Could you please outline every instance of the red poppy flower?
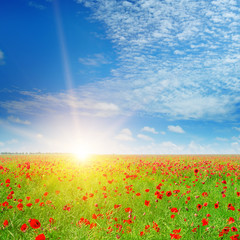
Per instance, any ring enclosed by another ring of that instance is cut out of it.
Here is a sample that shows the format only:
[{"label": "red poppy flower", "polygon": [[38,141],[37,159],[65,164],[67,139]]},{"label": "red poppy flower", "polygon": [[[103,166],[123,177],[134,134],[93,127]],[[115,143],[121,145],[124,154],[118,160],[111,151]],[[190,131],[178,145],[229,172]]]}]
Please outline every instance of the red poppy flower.
[{"label": "red poppy flower", "polygon": [[202,207],[202,205],[200,204],[197,205],[197,210],[199,211]]},{"label": "red poppy flower", "polygon": [[150,225],[146,225],[145,227],[146,231],[149,227],[150,229]]},{"label": "red poppy flower", "polygon": [[230,217],[228,221],[228,224],[231,224],[235,222],[234,218]]},{"label": "red poppy flower", "polygon": [[194,169],[194,173],[196,174],[200,171],[198,169]]},{"label": "red poppy flower", "polygon": [[172,207],[171,212],[176,213],[178,212],[178,209],[177,208],[173,208]]},{"label": "red poppy flower", "polygon": [[91,229],[97,226],[97,224],[95,223],[91,223],[90,225],[90,229]]},{"label": "red poppy flower", "polygon": [[208,193],[207,192],[203,192],[202,195],[203,197],[207,197],[208,195]]},{"label": "red poppy flower", "polygon": [[202,226],[208,225],[208,219],[204,219],[206,218],[202,219]]},{"label": "red poppy flower", "polygon": [[114,207],[116,209],[122,206],[118,204],[115,204]]},{"label": "red poppy flower", "polygon": [[10,179],[8,179],[4,182],[6,183],[10,183]]},{"label": "red poppy flower", "polygon": [[160,194],[160,193],[156,195],[157,198],[161,200],[163,198],[163,194]]},{"label": "red poppy flower", "polygon": [[173,230],[173,233],[176,233],[174,234],[179,233],[181,232],[181,228],[179,229],[177,229]]},{"label": "red poppy flower", "polygon": [[239,230],[235,227],[231,227],[231,231],[233,232],[237,232]]},{"label": "red poppy flower", "polygon": [[40,223],[37,219],[30,219],[30,226],[35,229],[40,228],[41,224]]},{"label": "red poppy flower", "polygon": [[45,240],[46,238],[44,234],[42,234],[38,235],[35,239],[36,240]]},{"label": "red poppy flower", "polygon": [[228,209],[234,211],[235,210],[234,206],[232,206]]},{"label": "red poppy flower", "polygon": [[219,235],[219,237],[222,237],[223,236],[223,232],[220,232]]},{"label": "red poppy flower", "polygon": [[172,193],[171,191],[167,191],[166,194],[167,197],[169,197],[173,194]]},{"label": "red poppy flower", "polygon": [[23,233],[24,232],[26,231],[28,227],[27,224],[23,224],[20,229]]},{"label": "red poppy flower", "polygon": [[23,208],[23,204],[21,203],[20,202],[17,206],[17,207],[21,212]]},{"label": "red poppy flower", "polygon": [[7,221],[6,219],[3,223],[3,226],[6,227],[9,225],[8,219]]},{"label": "red poppy flower", "polygon": [[172,240],[173,239],[181,239],[179,238],[183,237],[178,234],[170,234]]},{"label": "red poppy flower", "polygon": [[130,213],[132,212],[132,209],[130,208],[125,208],[125,212]]},{"label": "red poppy flower", "polygon": [[223,234],[228,234],[229,230],[230,232],[230,228],[231,227],[228,226],[224,227],[224,229],[222,231]]},{"label": "red poppy flower", "polygon": [[239,238],[239,234],[237,234],[230,237],[231,240],[239,240],[238,236]]},{"label": "red poppy flower", "polygon": [[219,204],[217,203],[214,204],[215,209],[219,208]]},{"label": "red poppy flower", "polygon": [[150,201],[145,200],[145,204],[146,206],[150,206]]},{"label": "red poppy flower", "polygon": [[5,207],[9,205],[9,203],[5,201],[5,202],[2,203],[2,206]]}]

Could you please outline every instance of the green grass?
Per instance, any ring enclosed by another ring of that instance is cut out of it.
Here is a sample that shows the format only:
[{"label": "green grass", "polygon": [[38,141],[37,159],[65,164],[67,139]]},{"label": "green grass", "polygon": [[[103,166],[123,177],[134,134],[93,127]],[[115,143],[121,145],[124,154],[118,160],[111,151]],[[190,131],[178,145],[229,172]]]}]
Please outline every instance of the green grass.
[{"label": "green grass", "polygon": [[[94,156],[82,163],[70,155],[1,155],[0,163],[0,240],[7,240],[12,239],[21,240],[36,239],[37,236],[43,233],[47,239],[77,239],[171,239],[171,234],[180,229],[181,231],[172,235],[172,239],[228,239],[240,232],[232,232],[232,226],[240,230],[239,217],[240,210],[238,192],[240,192],[240,167],[239,163],[240,155],[181,156]],[[34,229],[30,226],[29,219],[37,219],[41,224],[40,228]],[[229,227],[229,232],[219,237],[224,227]],[[164,196],[159,200],[154,192],[158,191]],[[20,228],[24,224],[28,225],[26,232],[22,232]],[[196,205],[205,203],[208,205],[198,210]],[[17,208],[21,198],[23,206],[22,211]],[[87,223],[78,224],[81,218],[88,219]],[[208,219],[208,224],[203,227],[202,219]],[[150,201],[150,206],[145,206],[145,200]],[[171,212],[172,207],[179,210],[175,213]],[[165,192],[171,191],[172,195],[168,197]],[[230,216],[234,219],[234,223],[229,223]],[[219,201],[219,209],[213,206]],[[233,207],[231,211],[227,205],[231,203]],[[125,212],[126,208],[131,208],[132,212]],[[208,196],[202,196],[202,192],[207,192]],[[4,220],[8,220],[8,225],[4,226]],[[50,218],[54,219],[53,223],[48,222]],[[93,218],[93,214],[98,215],[97,219]],[[31,207],[26,206],[27,203],[32,203]],[[161,189],[156,188],[161,182]],[[144,229],[147,225],[151,225],[148,229]],[[11,183],[5,183],[8,178]],[[179,190],[178,194],[173,192]],[[198,173],[193,172],[198,169]],[[149,188],[149,192],[144,191]],[[135,195],[140,192],[140,196]],[[116,208],[116,204],[121,206]],[[172,219],[171,215],[176,215]]]}]

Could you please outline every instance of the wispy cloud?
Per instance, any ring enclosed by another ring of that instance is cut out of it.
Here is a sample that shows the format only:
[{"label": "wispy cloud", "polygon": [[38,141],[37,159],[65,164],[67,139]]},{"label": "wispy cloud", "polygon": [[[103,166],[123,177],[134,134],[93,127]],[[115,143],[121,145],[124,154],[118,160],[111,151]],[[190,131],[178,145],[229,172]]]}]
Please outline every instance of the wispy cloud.
[{"label": "wispy cloud", "polygon": [[144,140],[149,141],[153,141],[153,138],[149,137],[149,136],[142,134],[138,134],[137,137]]},{"label": "wispy cloud", "polygon": [[8,144],[15,144],[19,142],[17,139],[12,139],[5,142]]},{"label": "wispy cloud", "polygon": [[113,43],[118,54],[119,67],[112,70],[112,78],[107,80],[107,85],[97,90],[97,94],[102,91],[104,92],[121,90],[121,94],[114,95],[114,101],[120,103],[129,111],[165,116],[174,119],[209,119],[218,121],[225,119],[233,120],[238,115],[237,108],[240,101],[239,93],[240,85],[239,79],[240,71],[239,65],[240,61],[239,55],[240,51],[240,38],[238,26],[240,25],[240,9],[237,1],[212,1],[204,0],[196,2],[191,0],[181,1],[162,1],[146,0],[138,1],[78,0],[77,2],[91,8],[93,18],[105,24],[107,36]]},{"label": "wispy cloud", "polygon": [[240,127],[233,127],[234,130],[240,131]]},{"label": "wispy cloud", "polygon": [[43,5],[34,1],[29,1],[28,4],[30,7],[33,7],[40,10],[45,10],[46,8],[47,7]]},{"label": "wispy cloud", "polygon": [[30,121],[26,120],[21,120],[20,118],[12,116],[10,116],[9,115],[8,120],[12,122],[26,125],[30,125],[32,123]]},{"label": "wispy cloud", "polygon": [[144,131],[149,132],[154,134],[158,134],[158,132],[153,128],[146,126],[142,128],[141,131]]},{"label": "wispy cloud", "polygon": [[13,145],[18,143],[20,142],[16,139],[13,139],[5,141],[0,141],[0,147],[4,147],[3,146],[5,147],[11,145]]},{"label": "wispy cloud", "polygon": [[172,132],[179,133],[185,133],[183,129],[179,126],[175,126],[171,125],[169,127],[168,125],[168,130]]},{"label": "wispy cloud", "polygon": [[122,129],[120,133],[116,136],[115,135],[115,139],[123,141],[133,141],[134,139],[132,136],[132,131],[131,133],[130,129],[126,128],[124,129]]},{"label": "wispy cloud", "polygon": [[232,143],[231,146],[226,147],[228,148],[221,148],[220,150],[218,145],[210,144],[200,144],[196,142],[192,141],[186,144],[177,144],[172,141],[164,141],[162,142],[150,142],[149,144],[136,147],[136,148],[131,147],[129,150],[129,153],[131,149],[135,154],[147,154],[145,153],[152,154],[214,154],[239,153],[240,149],[240,144],[237,142]]},{"label": "wispy cloud", "polygon": [[[108,101],[105,101],[97,96],[92,96],[82,89],[80,91],[79,89],[74,91],[66,91],[59,93],[44,93],[37,91],[21,91],[17,93],[21,95],[21,99],[18,100],[0,101],[0,107],[5,109],[11,114],[21,114],[32,115],[36,116],[46,114],[59,114],[71,112],[71,114],[100,117],[111,117],[116,115],[120,113],[120,108],[115,104]],[[10,116],[8,119],[13,122],[25,124],[29,124],[29,121],[23,121],[16,117]]]},{"label": "wispy cloud", "polygon": [[40,134],[38,134],[35,136],[39,139],[42,139],[43,137],[43,135],[39,133]]},{"label": "wispy cloud", "polygon": [[228,141],[228,139],[227,138],[217,137],[216,136],[216,140],[221,141]]},{"label": "wispy cloud", "polygon": [[80,58],[78,59],[81,64],[92,66],[99,66],[104,64],[108,64],[111,62],[109,61],[108,61],[106,57],[102,54],[94,54],[93,56],[84,58]]},{"label": "wispy cloud", "polygon": [[5,57],[4,58],[4,53],[0,48],[0,65],[6,64],[5,63],[4,59]]}]

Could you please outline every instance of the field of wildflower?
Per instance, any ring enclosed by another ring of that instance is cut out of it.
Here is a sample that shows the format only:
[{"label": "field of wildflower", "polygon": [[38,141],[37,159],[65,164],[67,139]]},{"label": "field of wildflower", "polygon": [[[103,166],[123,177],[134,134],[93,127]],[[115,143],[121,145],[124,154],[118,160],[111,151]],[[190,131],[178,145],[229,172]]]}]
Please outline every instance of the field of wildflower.
[{"label": "field of wildflower", "polygon": [[107,155],[103,156],[92,156],[83,163],[71,155],[0,155],[0,240],[57,239],[67,240],[92,239],[160,239],[164,240],[171,239],[230,239],[235,240],[239,239],[240,223],[240,155],[203,155],[199,156],[181,155],[168,156],[163,155],[155,156],[151,155],[147,156],[134,155],[128,156]]}]

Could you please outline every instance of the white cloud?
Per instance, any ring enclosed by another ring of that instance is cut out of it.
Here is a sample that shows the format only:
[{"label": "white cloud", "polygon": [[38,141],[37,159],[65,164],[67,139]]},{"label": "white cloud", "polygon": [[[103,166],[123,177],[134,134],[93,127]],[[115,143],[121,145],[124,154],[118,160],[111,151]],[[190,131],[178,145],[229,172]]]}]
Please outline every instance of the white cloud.
[{"label": "white cloud", "polygon": [[8,120],[12,122],[21,124],[25,125],[29,125],[32,123],[30,121],[26,120],[21,120],[20,118],[12,116],[10,116],[9,115]]},{"label": "white cloud", "polygon": [[110,63],[103,54],[95,54],[91,57],[81,58],[78,59],[81,64],[92,66],[97,66],[105,64],[109,64]]},{"label": "white cloud", "polygon": [[232,128],[238,131],[240,131],[240,127],[234,127]]},{"label": "white cloud", "polygon": [[142,134],[138,134],[137,137],[144,140],[149,141],[153,141],[153,138],[149,137],[149,136]]},{"label": "white cloud", "polygon": [[168,128],[169,131],[179,133],[185,133],[183,129],[179,126],[177,126],[169,125]]},{"label": "white cloud", "polygon": [[4,146],[5,145],[4,142],[0,142],[0,146]]},{"label": "white cloud", "polygon": [[124,129],[122,129],[120,133],[116,136],[115,135],[115,139],[123,141],[133,141],[134,139],[132,136],[132,131],[131,133],[130,129],[126,128]]},{"label": "white cloud", "polygon": [[158,134],[158,132],[153,128],[146,126],[142,128],[141,131],[143,131],[150,132],[154,134]]},{"label": "white cloud", "polygon": [[184,51],[176,50],[175,49],[174,54],[181,55],[185,54],[184,53]]}]

